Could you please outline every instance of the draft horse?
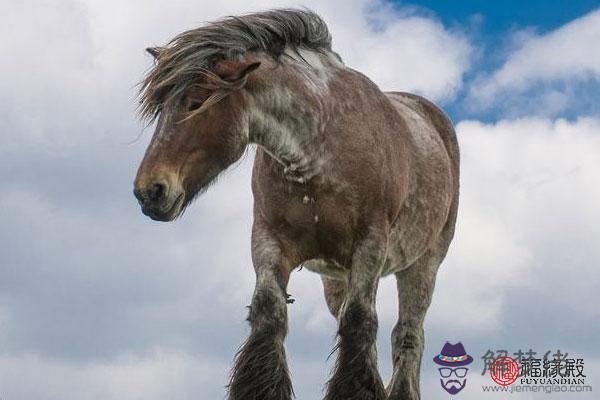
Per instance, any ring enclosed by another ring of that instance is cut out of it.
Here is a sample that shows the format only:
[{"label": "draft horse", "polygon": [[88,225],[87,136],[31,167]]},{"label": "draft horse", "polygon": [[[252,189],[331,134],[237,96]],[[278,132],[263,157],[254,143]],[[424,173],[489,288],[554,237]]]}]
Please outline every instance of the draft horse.
[{"label": "draft horse", "polygon": [[[294,396],[283,346],[287,331],[287,285],[292,271],[302,266],[321,275],[327,304],[338,323],[337,361],[326,389],[326,400],[419,399],[419,370],[424,344],[423,321],[432,296],[436,274],[453,236],[458,203],[459,151],[452,124],[442,111],[422,97],[402,92],[382,92],[368,77],[346,66],[331,47],[331,37],[324,20],[309,10],[281,9],[222,19],[182,33],[164,47],[149,48],[156,61],[140,85],[140,110],[143,117],[157,126],[134,181],[134,191],[144,214],[157,221],[173,221],[223,171],[240,158],[249,144],[258,145],[253,168],[254,219],[251,246],[256,283],[249,314],[251,333],[238,352],[227,389],[230,400],[286,400]],[[376,336],[378,326],[375,303],[379,278],[395,273],[398,288],[399,316],[392,334],[394,374],[385,388],[377,369]]]}]

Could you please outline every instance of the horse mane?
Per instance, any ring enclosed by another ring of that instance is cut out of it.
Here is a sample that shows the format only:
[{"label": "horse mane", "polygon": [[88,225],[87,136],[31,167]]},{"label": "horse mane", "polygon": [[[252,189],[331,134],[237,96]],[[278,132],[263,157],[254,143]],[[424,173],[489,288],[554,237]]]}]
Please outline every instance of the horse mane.
[{"label": "horse mane", "polygon": [[247,51],[262,51],[276,59],[283,55],[287,47],[297,52],[300,47],[322,52],[331,51],[331,36],[325,22],[315,13],[307,9],[287,9],[277,9],[238,16],[230,16],[209,23],[202,27],[183,32],[170,41],[165,47],[156,49],[157,54],[154,66],[140,83],[140,115],[143,119],[154,120],[164,104],[181,100],[202,75],[209,76],[214,75],[210,70],[217,60],[240,60]]}]

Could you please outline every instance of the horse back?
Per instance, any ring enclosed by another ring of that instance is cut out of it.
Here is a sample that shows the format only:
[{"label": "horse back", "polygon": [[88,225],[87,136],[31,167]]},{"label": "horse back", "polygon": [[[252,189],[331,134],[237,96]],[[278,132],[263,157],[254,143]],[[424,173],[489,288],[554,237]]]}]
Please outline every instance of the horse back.
[{"label": "horse back", "polygon": [[438,107],[433,103],[424,97],[414,94],[406,92],[385,92],[386,96],[391,99],[395,99],[400,101],[405,104],[418,114],[430,121],[436,130],[443,142],[446,150],[452,162],[454,172],[454,176],[458,179],[459,173],[459,167],[460,159],[459,148],[455,131],[452,123],[448,116]]}]

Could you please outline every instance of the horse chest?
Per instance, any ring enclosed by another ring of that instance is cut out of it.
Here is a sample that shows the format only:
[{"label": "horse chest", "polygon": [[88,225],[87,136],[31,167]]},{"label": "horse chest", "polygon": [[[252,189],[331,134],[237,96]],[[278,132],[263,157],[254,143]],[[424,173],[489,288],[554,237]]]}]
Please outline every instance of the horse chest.
[{"label": "horse chest", "polygon": [[291,193],[272,195],[266,200],[265,207],[266,215],[272,224],[281,228],[279,233],[283,236],[293,239],[295,243],[302,247],[301,252],[308,257],[330,257],[344,262],[350,252],[353,239],[352,235],[356,212],[351,205],[342,197],[329,193],[316,192],[297,190],[292,190]]}]

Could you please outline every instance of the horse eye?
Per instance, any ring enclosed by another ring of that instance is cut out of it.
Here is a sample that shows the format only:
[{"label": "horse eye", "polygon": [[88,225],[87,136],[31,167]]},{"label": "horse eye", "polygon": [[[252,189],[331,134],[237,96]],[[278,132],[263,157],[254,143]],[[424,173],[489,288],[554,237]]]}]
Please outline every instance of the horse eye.
[{"label": "horse eye", "polygon": [[199,108],[202,104],[202,102],[196,101],[191,101],[188,106],[188,111],[190,112],[195,110]]}]

